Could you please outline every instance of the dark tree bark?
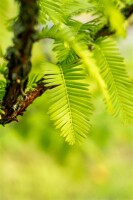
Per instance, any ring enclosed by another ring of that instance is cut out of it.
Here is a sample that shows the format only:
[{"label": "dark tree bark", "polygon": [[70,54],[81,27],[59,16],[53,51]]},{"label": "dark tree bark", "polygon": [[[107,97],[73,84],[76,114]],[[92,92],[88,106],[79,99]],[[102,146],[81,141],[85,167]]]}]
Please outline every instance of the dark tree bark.
[{"label": "dark tree bark", "polygon": [[5,113],[2,117],[2,119],[0,122],[4,124],[8,122],[7,118],[9,118],[13,115],[14,111],[14,105],[18,103],[17,102],[20,95],[25,100],[24,95],[27,84],[28,79],[28,75],[31,69],[31,52],[34,41],[35,41],[37,32],[36,33],[35,27],[37,24],[38,13],[39,11],[38,4],[37,0],[19,0],[20,6],[20,10],[18,18],[15,23],[13,27],[14,36],[13,41],[13,46],[9,47],[7,50],[6,56],[5,56],[8,62],[7,68],[8,68],[7,80],[6,91],[3,99],[2,106],[3,109]]}]

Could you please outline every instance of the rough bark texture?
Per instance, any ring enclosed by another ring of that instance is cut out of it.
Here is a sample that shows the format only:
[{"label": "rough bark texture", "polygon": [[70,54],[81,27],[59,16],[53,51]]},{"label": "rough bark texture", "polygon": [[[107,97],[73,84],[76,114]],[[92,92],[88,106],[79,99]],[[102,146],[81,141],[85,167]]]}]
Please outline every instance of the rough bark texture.
[{"label": "rough bark texture", "polygon": [[6,114],[0,121],[1,124],[4,125],[13,121],[18,121],[17,118],[20,114],[22,116],[24,112],[25,112],[27,107],[38,97],[42,95],[46,90],[48,88],[45,88],[44,83],[40,81],[41,82],[38,82],[37,86],[34,90],[27,92],[25,96],[24,97],[20,97],[17,99],[17,103],[14,106],[13,111],[10,115],[8,114],[9,115]]},{"label": "rough bark texture", "polygon": [[7,68],[8,68],[7,82],[6,91],[5,95],[3,99],[2,107],[5,113],[6,114],[2,115],[2,119],[0,122],[5,123],[6,123],[8,117],[13,115],[14,111],[14,110],[13,106],[17,103],[19,95],[20,96],[24,96],[24,94],[26,87],[28,79],[28,75],[31,69],[31,53],[32,47],[36,37],[36,33],[35,26],[37,25],[38,11],[38,7],[37,0],[19,0],[20,6],[20,12],[18,18],[13,27],[14,36],[13,41],[13,46],[12,46],[7,49],[6,58],[8,62]]},{"label": "rough bark texture", "polygon": [[20,6],[20,12],[19,17],[18,19],[14,25],[14,38],[13,40],[14,46],[8,48],[6,58],[8,61],[8,74],[6,92],[3,101],[3,106],[7,108],[7,113],[12,112],[12,106],[16,103],[18,96],[22,94],[25,90],[28,76],[29,71],[30,73],[31,65],[31,60],[30,62],[31,55],[31,51],[35,36],[36,35],[35,26],[37,23],[38,9],[37,4],[37,0],[20,0],[21,5]]}]

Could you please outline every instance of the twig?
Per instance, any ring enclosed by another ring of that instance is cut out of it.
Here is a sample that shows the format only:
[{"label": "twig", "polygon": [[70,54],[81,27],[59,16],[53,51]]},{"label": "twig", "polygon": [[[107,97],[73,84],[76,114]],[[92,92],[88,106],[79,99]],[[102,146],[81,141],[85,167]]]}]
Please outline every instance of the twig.
[{"label": "twig", "polygon": [[[100,37],[101,36],[108,36],[116,33],[114,32],[116,31],[111,30],[110,28],[110,24],[107,24],[105,25],[96,33],[95,38],[96,39]],[[126,7],[121,10],[122,15],[126,18],[124,19],[128,19],[133,13],[133,4],[129,4],[131,5],[126,5]]]},{"label": "twig", "polygon": [[42,95],[48,88],[45,87],[43,82],[39,81],[41,82],[38,82],[37,87],[35,89],[28,92],[26,94],[24,97],[20,97],[20,99],[18,99],[16,104],[14,104],[13,112],[9,115],[4,115],[0,121],[0,124],[4,125],[9,123],[13,121],[18,121],[17,117],[20,115],[22,116],[24,112],[25,112],[27,107],[38,97]]}]

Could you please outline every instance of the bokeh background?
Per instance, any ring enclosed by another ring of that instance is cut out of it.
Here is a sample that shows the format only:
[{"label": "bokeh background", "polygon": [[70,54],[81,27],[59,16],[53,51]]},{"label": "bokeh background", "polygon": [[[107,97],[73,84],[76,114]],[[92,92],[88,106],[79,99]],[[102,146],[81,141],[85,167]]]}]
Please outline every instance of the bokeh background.
[{"label": "bokeh background", "polygon": [[[0,200],[133,200],[133,126],[125,126],[108,114],[105,108],[100,92],[95,87],[93,98],[95,110],[92,120],[92,129],[87,139],[80,145],[69,146],[59,135],[59,132],[55,130],[47,114],[48,106],[48,100],[47,93],[36,100],[27,110],[24,116],[19,118],[19,123],[14,122],[4,127],[0,126]],[[4,51],[11,42],[11,33],[6,31],[11,28],[6,20],[14,17],[17,10],[13,0],[1,0],[0,3],[0,32],[0,44]],[[44,40],[34,46],[33,53],[33,72],[39,72],[42,70],[42,63],[47,60],[55,61],[55,56],[51,53],[52,41],[48,40]],[[119,39],[118,43],[121,52],[125,58],[126,63],[130,77],[133,79],[133,20],[131,19],[127,33],[127,37],[123,39]]]}]

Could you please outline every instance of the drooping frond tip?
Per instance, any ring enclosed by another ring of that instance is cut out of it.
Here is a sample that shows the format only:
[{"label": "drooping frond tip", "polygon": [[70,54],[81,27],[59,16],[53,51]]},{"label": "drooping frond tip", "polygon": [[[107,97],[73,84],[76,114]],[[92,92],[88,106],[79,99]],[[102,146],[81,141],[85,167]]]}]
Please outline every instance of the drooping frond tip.
[{"label": "drooping frond tip", "polygon": [[91,95],[90,97],[89,90],[89,86],[86,79],[86,75],[81,65],[77,63],[76,64],[62,65],[55,65],[47,63],[44,65],[45,71],[45,75],[44,79],[45,87],[53,86],[57,86],[49,91],[50,95],[50,104],[49,113],[51,118],[54,122],[56,128],[61,130],[61,134],[69,144],[74,144],[76,140],[77,141],[80,141],[82,137],[86,137],[88,134],[90,127],[90,116],[92,112]]},{"label": "drooping frond tip", "polygon": [[127,123],[133,123],[133,84],[130,79],[127,72],[123,58],[122,58],[116,45],[116,43],[113,39],[106,37],[105,38],[101,38],[96,41],[94,55],[100,68],[100,70],[101,74],[107,85],[109,94],[110,96],[110,101],[112,106],[111,108],[107,107],[113,115],[118,117],[123,121]]}]

